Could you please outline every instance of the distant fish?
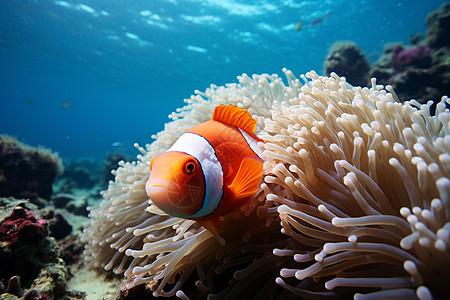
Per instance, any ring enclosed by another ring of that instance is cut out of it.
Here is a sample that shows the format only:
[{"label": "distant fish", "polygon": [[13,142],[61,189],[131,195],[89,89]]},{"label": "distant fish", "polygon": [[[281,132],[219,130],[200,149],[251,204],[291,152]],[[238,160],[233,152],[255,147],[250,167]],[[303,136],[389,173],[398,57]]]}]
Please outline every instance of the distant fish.
[{"label": "distant fish", "polygon": [[55,104],[56,104],[66,109],[71,109],[73,108],[73,104],[71,102],[65,101],[56,100],[55,102],[54,100]]},{"label": "distant fish", "polygon": [[118,148],[123,147],[123,143],[119,141],[117,141],[111,144],[113,145],[110,145],[114,148]]},{"label": "distant fish", "polygon": [[296,27],[295,25],[295,30],[298,31],[301,29],[302,25],[302,23],[301,22],[297,22]]},{"label": "distant fish", "polygon": [[315,25],[323,21],[331,16],[331,12],[328,13],[324,16],[313,20],[311,23],[313,25]]},{"label": "distant fish", "polygon": [[321,22],[322,22],[322,18],[316,18],[318,19],[314,19],[311,23],[313,25],[315,25]]},{"label": "distant fish", "polygon": [[30,105],[34,103],[32,99],[26,99],[26,104]]}]

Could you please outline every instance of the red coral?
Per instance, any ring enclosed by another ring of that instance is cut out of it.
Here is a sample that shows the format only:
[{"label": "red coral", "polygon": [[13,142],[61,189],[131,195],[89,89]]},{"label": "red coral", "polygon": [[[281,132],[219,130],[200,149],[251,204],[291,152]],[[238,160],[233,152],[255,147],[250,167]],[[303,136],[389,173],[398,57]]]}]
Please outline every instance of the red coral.
[{"label": "red coral", "polygon": [[48,225],[47,221],[40,219],[30,211],[22,207],[18,206],[15,207],[10,216],[6,217],[0,224],[0,241],[6,242],[12,245],[12,244],[21,243],[31,245],[38,243],[44,239],[48,234],[47,225]]}]

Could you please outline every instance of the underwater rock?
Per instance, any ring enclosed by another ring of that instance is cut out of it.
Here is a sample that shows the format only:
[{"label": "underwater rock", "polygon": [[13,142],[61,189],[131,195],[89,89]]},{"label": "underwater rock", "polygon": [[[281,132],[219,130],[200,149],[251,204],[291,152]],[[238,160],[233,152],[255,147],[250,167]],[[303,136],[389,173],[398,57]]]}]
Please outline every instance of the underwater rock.
[{"label": "underwater rock", "polygon": [[66,288],[66,283],[68,276],[65,266],[63,262],[59,262],[55,263],[51,263],[46,266],[47,267],[42,269],[38,276],[33,282],[31,286],[31,291],[37,291],[40,295],[44,295],[47,297],[44,299],[61,299],[65,292]]},{"label": "underwater rock", "polygon": [[15,139],[7,135],[0,135],[0,196],[22,198],[36,199],[38,197],[49,199],[52,193],[52,184],[55,179],[63,170],[62,161],[57,154],[43,147],[32,147],[22,143]]},{"label": "underwater rock", "polygon": [[67,265],[72,265],[76,263],[79,259],[83,252],[84,248],[84,244],[80,242],[79,237],[78,235],[71,234],[59,242],[60,245],[63,249],[63,254],[62,258]]},{"label": "underwater rock", "polygon": [[52,210],[51,210],[47,212],[48,213],[44,216],[48,223],[49,223],[50,235],[56,239],[56,240],[60,240],[64,238],[69,235],[72,231],[72,227],[67,221],[64,217],[64,216],[59,213],[56,213]]},{"label": "underwater rock", "polygon": [[[58,299],[62,295],[59,291],[65,290],[65,284],[63,287],[58,277],[64,277],[64,283],[67,276],[66,268],[62,259],[62,252],[55,239],[48,236],[48,223],[37,214],[37,206],[26,200],[17,200],[13,198],[0,198],[0,281],[4,282],[8,282],[8,287],[4,292],[18,297],[23,294],[27,295],[29,287],[38,292],[39,297],[46,297],[45,299]],[[45,289],[41,290],[44,287],[41,283],[51,278],[52,282],[45,285]],[[44,299],[35,297],[30,295],[27,299]],[[50,272],[51,276],[47,276]],[[37,278],[39,283],[36,283]]]},{"label": "underwater rock", "polygon": [[366,85],[367,79],[367,74],[370,68],[369,64],[362,51],[353,41],[340,41],[333,44],[324,63],[325,74],[328,76],[332,71],[342,76],[346,77],[347,81],[353,85],[357,85],[361,86]]},{"label": "underwater rock", "polygon": [[133,158],[124,154],[120,152],[118,152],[113,154],[109,153],[108,153],[106,158],[104,162],[103,161],[102,178],[102,186],[106,188],[108,185],[109,181],[114,181],[115,177],[112,173],[111,170],[116,170],[119,166],[119,162],[122,161],[129,162],[133,160]]},{"label": "underwater rock", "polygon": [[423,103],[431,99],[438,100],[443,95],[450,93],[450,60],[448,59],[450,54],[448,48],[435,49],[422,45],[418,45],[406,47],[400,44],[387,44],[382,55],[374,64],[368,74],[369,78],[375,77],[382,84],[388,84],[393,87],[401,101],[405,101],[413,98]]},{"label": "underwater rock", "polygon": [[87,211],[88,203],[87,198],[85,197],[78,197],[75,202],[70,202],[66,207],[66,209],[72,213],[77,215],[86,216],[86,218],[89,214],[88,209]]},{"label": "underwater rock", "polygon": [[450,46],[450,38],[449,40],[450,32],[450,4],[448,2],[441,5],[441,7],[437,10],[428,14],[425,21],[428,27],[426,35],[426,39],[425,43],[431,47],[435,48],[439,48],[443,47]]},{"label": "underwater rock", "polygon": [[57,194],[53,196],[52,195],[51,201],[57,209],[58,208],[62,208],[66,207],[67,204],[72,201],[76,201],[75,200],[72,195],[68,194]]},{"label": "underwater rock", "polygon": [[145,285],[140,285],[134,287],[130,289],[125,288],[125,287],[120,290],[120,293],[117,299],[118,300],[147,300],[154,299],[153,294],[149,286]]},{"label": "underwater rock", "polygon": [[[86,198],[86,196],[75,196],[70,194],[63,193],[59,193],[52,197],[51,201],[56,208],[63,208],[72,213],[78,215],[84,216],[88,216],[87,205],[88,207],[88,198],[98,198],[100,194],[96,191],[93,195],[89,194]],[[81,190],[77,191],[85,192]],[[86,193],[81,194],[86,195]]]},{"label": "underwater rock", "polygon": [[39,291],[35,290],[29,290],[22,298],[22,300],[47,300],[47,296],[44,294],[40,294]]},{"label": "underwater rock", "polygon": [[8,293],[3,293],[5,294],[0,294],[0,300],[17,300],[20,298],[16,296]]},{"label": "underwater rock", "polygon": [[17,276],[12,276],[8,281],[6,288],[5,289],[2,285],[2,292],[3,294],[3,289],[6,294],[19,294],[20,292],[20,278]]},{"label": "underwater rock", "polygon": [[64,173],[60,177],[60,181],[59,185],[62,192],[69,192],[74,189],[91,189],[97,182],[97,181],[92,174],[91,170],[81,161],[71,161],[65,165],[65,169]]},{"label": "underwater rock", "polygon": [[38,218],[38,216],[27,209],[17,205],[13,210],[10,216],[7,217],[0,222],[0,241],[5,243],[14,248],[19,243],[30,245],[38,244],[49,234],[47,229],[48,223],[44,220]]},{"label": "underwater rock", "polygon": [[419,33],[416,33],[411,36],[410,35],[409,41],[411,45],[415,45],[419,43],[423,38],[423,33],[417,32]]}]

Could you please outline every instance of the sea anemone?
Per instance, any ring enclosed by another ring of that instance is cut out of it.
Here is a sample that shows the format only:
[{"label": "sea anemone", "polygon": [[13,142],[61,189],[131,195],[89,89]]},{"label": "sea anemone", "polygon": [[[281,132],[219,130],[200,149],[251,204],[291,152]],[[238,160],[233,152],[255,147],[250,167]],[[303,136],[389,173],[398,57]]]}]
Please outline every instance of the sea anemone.
[{"label": "sea anemone", "polygon": [[[100,205],[90,208],[90,225],[85,228],[83,240],[87,243],[85,253],[88,265],[99,266],[130,278],[127,289],[139,284],[148,284],[157,296],[188,296],[195,289],[205,294],[215,294],[220,297],[255,296],[275,297],[292,294],[311,299],[320,295],[333,297],[357,293],[356,297],[409,296],[425,297],[448,295],[444,282],[448,281],[449,251],[449,182],[450,158],[449,111],[445,108],[446,96],[437,104],[435,114],[431,116],[431,103],[422,106],[414,101],[400,104],[391,88],[377,85],[374,79],[371,88],[353,87],[335,74],[324,78],[311,71],[302,77],[303,84],[284,68],[287,85],[276,75],[239,76],[239,84],[229,84],[224,87],[213,86],[186,100],[187,105],[170,116],[172,120],[146,149],[135,145],[141,152],[136,163],[120,163]],[[233,104],[248,110],[258,120],[257,135],[266,141],[259,145],[265,149],[265,179],[261,189],[248,204],[226,217],[224,229],[220,233],[227,243],[222,246],[211,233],[194,221],[168,216],[152,204],[145,192],[151,158],[167,150],[180,135],[193,126],[210,119],[214,107],[221,104]],[[184,293],[180,289],[188,280],[192,285],[183,287]]]},{"label": "sea anemone", "polygon": [[334,74],[330,77],[321,77],[311,71],[305,76],[311,79],[296,97],[273,107],[271,119],[265,121],[265,130],[270,134],[261,136],[265,141],[266,168],[272,173],[264,179],[269,186],[265,187],[266,199],[276,205],[284,233],[292,237],[298,242],[294,248],[274,249],[274,255],[293,257],[291,267],[280,270],[282,278],[296,277],[297,281],[290,286],[281,278],[277,282],[301,297],[348,292],[342,287],[351,287],[356,299],[407,297],[430,299],[432,294],[438,298],[450,295],[445,282],[450,282],[449,213],[450,132],[449,112],[446,106],[447,97],[442,98],[434,112],[431,108],[432,100],[424,106],[415,101],[399,103],[392,88],[379,85],[372,79],[372,88],[353,87]]}]

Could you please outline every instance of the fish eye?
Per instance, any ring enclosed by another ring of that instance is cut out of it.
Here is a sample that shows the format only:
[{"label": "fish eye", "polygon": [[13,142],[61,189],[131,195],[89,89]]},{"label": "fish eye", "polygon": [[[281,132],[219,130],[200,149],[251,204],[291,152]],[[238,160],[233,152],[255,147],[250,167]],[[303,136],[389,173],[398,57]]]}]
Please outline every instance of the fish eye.
[{"label": "fish eye", "polygon": [[196,170],[196,163],[195,165],[194,161],[188,161],[185,165],[184,169],[185,173],[189,175],[193,174]]}]

